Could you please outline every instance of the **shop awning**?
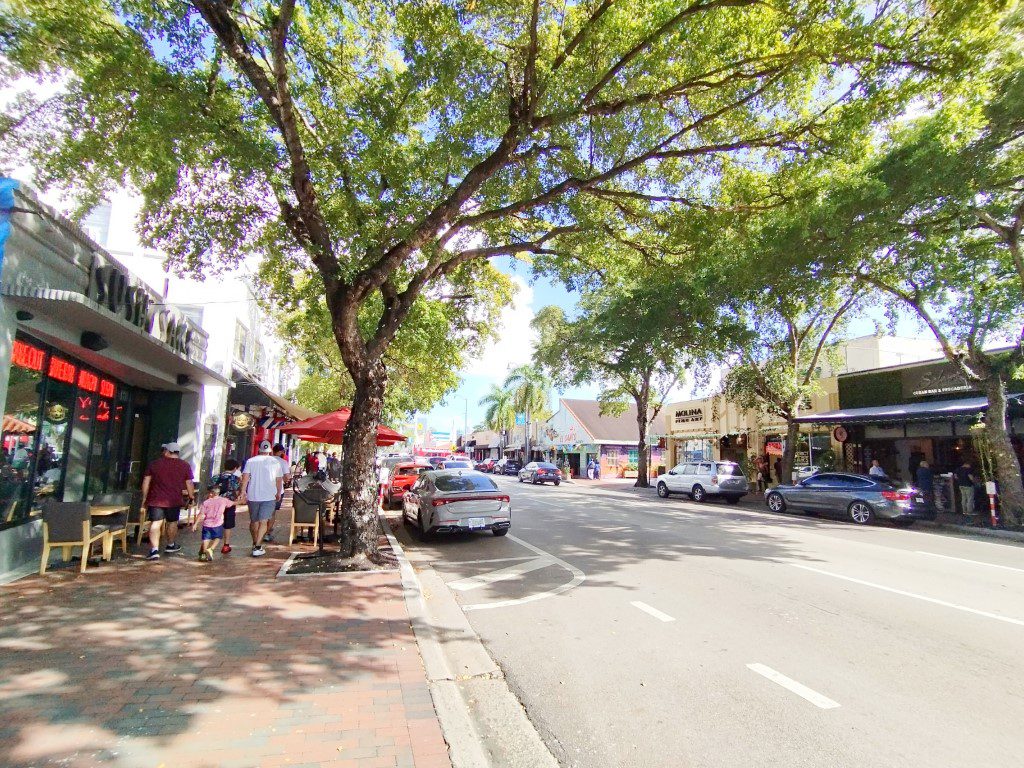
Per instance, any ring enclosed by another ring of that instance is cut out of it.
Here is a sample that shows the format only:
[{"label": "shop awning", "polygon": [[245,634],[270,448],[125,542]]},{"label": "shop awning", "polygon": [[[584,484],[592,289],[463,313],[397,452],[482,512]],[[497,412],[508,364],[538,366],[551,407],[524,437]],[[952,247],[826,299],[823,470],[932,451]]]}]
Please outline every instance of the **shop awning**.
[{"label": "shop awning", "polygon": [[[818,414],[796,417],[795,422],[811,424],[845,424],[899,423],[914,421],[941,421],[967,417],[979,414],[987,410],[989,401],[984,396],[954,400],[936,401],[873,407],[844,409]],[[1008,401],[1016,401],[1019,405],[1024,394],[1008,395]]]},{"label": "shop awning", "polygon": [[[6,286],[1,293],[11,305],[37,316],[24,323],[26,329],[44,340],[129,383],[147,388],[182,391],[190,387],[177,383],[180,377],[187,377],[189,382],[200,385],[231,386],[231,382],[217,372],[196,361],[187,359],[162,341],[111,312],[83,294],[72,291],[46,288],[22,289]],[[104,337],[110,345],[99,352],[84,349],[76,342],[81,331],[92,331]],[[76,341],[68,341],[68,329],[74,330]]]},{"label": "shop awning", "polygon": [[35,425],[20,419],[11,415],[5,414],[2,421],[2,431],[6,434],[21,434],[25,435],[34,433],[36,429]]},{"label": "shop awning", "polygon": [[255,389],[290,418],[296,421],[300,421],[321,415],[314,411],[292,402],[272,392],[247,376],[239,376],[235,384],[240,388],[251,387]]}]

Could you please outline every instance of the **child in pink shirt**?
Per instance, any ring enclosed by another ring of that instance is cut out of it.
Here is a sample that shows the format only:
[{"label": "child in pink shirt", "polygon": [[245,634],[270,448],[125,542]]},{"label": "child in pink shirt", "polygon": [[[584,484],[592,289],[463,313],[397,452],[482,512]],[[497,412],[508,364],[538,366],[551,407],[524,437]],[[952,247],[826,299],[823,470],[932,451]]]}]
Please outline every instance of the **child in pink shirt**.
[{"label": "child in pink shirt", "polygon": [[206,499],[201,506],[200,512],[193,526],[193,530],[197,530],[202,524],[202,537],[198,560],[208,562],[212,561],[212,552],[219,546],[224,534],[224,520],[225,510],[234,505],[232,500],[220,495],[222,491],[221,486],[215,483],[208,486]]}]

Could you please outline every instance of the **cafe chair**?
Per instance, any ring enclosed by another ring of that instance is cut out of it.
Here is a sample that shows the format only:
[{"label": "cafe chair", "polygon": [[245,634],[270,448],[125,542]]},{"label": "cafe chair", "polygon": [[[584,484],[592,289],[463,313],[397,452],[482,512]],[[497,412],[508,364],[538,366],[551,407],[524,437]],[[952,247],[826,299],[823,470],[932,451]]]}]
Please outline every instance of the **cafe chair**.
[{"label": "cafe chair", "polygon": [[320,505],[308,501],[296,492],[292,499],[292,516],[289,530],[288,545],[293,544],[296,528],[311,528],[313,532],[313,545],[318,542],[320,523]]},{"label": "cafe chair", "polygon": [[149,523],[146,511],[142,504],[142,498],[141,491],[135,491],[131,493],[126,524],[129,534],[134,536],[136,545],[141,544],[145,532],[148,528]]},{"label": "cafe chair", "polygon": [[61,547],[64,562],[70,561],[73,547],[82,547],[80,572],[85,572],[92,545],[97,541],[101,541],[105,560],[109,560],[112,554],[113,540],[108,525],[93,525],[88,502],[60,502],[50,499],[43,506],[43,547],[40,568],[41,575],[46,573],[51,551],[54,547]]}]

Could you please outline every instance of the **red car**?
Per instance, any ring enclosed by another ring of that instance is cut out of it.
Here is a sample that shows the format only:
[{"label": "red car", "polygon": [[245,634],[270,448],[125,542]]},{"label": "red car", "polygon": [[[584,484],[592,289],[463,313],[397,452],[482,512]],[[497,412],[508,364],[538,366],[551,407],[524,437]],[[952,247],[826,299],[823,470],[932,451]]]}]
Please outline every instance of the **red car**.
[{"label": "red car", "polygon": [[429,463],[421,461],[396,464],[392,472],[388,492],[388,502],[392,505],[396,504],[401,505],[404,494],[409,490],[423,472],[436,468]]},{"label": "red car", "polygon": [[479,461],[475,466],[475,470],[487,473],[493,472],[496,461],[493,457]]}]

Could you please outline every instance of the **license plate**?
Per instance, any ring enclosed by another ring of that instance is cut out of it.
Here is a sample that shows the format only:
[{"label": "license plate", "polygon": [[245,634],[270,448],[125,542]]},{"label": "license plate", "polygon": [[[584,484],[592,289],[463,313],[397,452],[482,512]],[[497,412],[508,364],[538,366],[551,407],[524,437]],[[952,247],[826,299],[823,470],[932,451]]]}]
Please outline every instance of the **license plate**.
[{"label": "license plate", "polygon": [[474,529],[481,528],[485,527],[485,518],[469,518],[467,521],[467,527]]}]

